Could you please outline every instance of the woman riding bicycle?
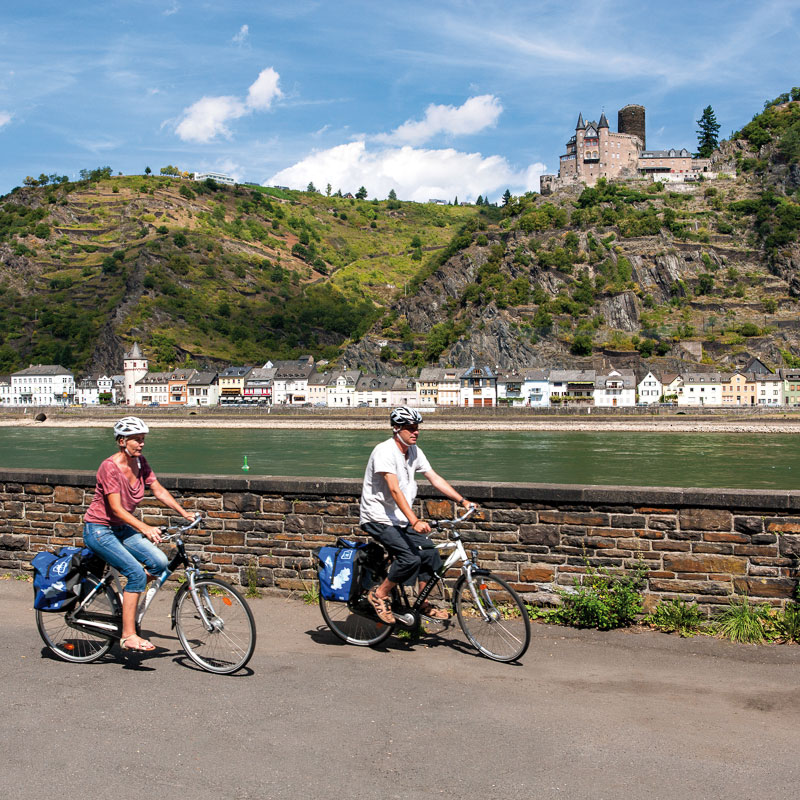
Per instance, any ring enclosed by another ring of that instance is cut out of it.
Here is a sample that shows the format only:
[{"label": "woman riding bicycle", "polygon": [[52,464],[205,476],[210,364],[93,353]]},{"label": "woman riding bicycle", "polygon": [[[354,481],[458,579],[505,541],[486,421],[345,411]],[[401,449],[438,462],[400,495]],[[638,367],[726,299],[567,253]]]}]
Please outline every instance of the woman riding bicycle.
[{"label": "woman riding bicycle", "polygon": [[150,488],[154,496],[162,503],[190,521],[194,519],[194,515],[184,509],[160,483],[142,455],[145,437],[149,430],[146,424],[138,417],[128,416],[119,420],[113,427],[118,449],[116,453],[103,461],[98,469],[95,495],[84,517],[83,538],[85,545],[128,578],[123,595],[121,647],[129,650],[150,651],[155,649],[154,644],[136,634],[135,617],[140,593],[145,589],[148,574],[153,577],[160,577],[168,567],[167,556],[155,545],[161,541],[161,530],[139,520],[133,513],[144,498],[146,486]]},{"label": "woman riding bicycle", "polygon": [[[432,548],[427,535],[432,529],[413,512],[413,505],[417,492],[415,473],[420,471],[439,492],[465,507],[472,505],[443,478],[434,471],[417,443],[422,415],[415,409],[403,406],[393,410],[390,415],[393,436],[373,449],[366,469],[360,503],[360,524],[362,529],[381,543],[393,558],[387,579],[369,591],[367,598],[381,620],[391,625],[394,621],[390,600],[392,588],[418,577],[421,591],[442,563],[438,551]],[[428,604],[421,609],[424,614],[437,619],[447,619],[447,612]]]}]

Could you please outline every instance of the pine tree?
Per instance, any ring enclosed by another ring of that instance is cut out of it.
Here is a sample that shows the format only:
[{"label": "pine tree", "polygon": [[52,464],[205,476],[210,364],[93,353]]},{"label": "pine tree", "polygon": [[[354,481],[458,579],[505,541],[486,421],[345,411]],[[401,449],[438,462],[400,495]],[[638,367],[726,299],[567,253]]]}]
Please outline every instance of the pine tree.
[{"label": "pine tree", "polygon": [[512,196],[508,188],[507,188],[503,194],[502,197],[502,202],[503,206],[505,206],[509,204],[511,200]]},{"label": "pine tree", "polygon": [[703,110],[701,118],[697,122],[699,129],[697,130],[698,138],[698,149],[697,156],[703,158],[709,158],[713,152],[718,146],[718,133],[720,129],[720,125],[717,121],[712,107],[709,105]]},{"label": "pine tree", "polygon": [[478,195],[477,199],[475,204],[478,206],[482,206],[483,204],[483,199],[481,195]]}]

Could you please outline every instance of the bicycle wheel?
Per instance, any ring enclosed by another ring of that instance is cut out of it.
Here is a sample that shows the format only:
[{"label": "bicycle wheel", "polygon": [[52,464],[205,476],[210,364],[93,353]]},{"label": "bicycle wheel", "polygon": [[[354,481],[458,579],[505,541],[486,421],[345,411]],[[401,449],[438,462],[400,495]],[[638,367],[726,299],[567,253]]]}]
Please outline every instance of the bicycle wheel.
[{"label": "bicycle wheel", "polygon": [[466,637],[482,654],[495,661],[508,662],[518,660],[526,652],[530,639],[530,622],[528,613],[521,599],[506,581],[492,574],[473,576],[474,595],[465,576],[460,579],[455,590],[455,607],[459,623]]},{"label": "bicycle wheel", "polygon": [[182,647],[186,653],[198,666],[213,673],[228,674],[238,671],[248,663],[254,651],[256,640],[256,630],[252,613],[244,597],[230,585],[219,579],[202,577],[195,581],[196,593],[212,630],[208,629],[189,589],[188,583],[182,586],[175,599],[175,627]]},{"label": "bicycle wheel", "polygon": [[[54,655],[69,662],[86,663],[100,659],[111,647],[114,640],[97,633],[72,627],[67,621],[68,614],[36,610],[36,622],[39,633],[46,646]],[[121,610],[117,596],[109,586],[104,586],[81,611],[81,615],[96,618],[103,617],[117,625],[121,624]],[[90,575],[84,580],[85,589],[82,593],[83,597],[98,584],[98,579]]]},{"label": "bicycle wheel", "polygon": [[319,600],[320,610],[327,626],[338,638],[346,643],[358,646],[376,646],[388,638],[391,634],[394,626],[386,623],[379,619],[371,605],[363,594],[355,603],[348,603],[326,600],[320,593]]}]

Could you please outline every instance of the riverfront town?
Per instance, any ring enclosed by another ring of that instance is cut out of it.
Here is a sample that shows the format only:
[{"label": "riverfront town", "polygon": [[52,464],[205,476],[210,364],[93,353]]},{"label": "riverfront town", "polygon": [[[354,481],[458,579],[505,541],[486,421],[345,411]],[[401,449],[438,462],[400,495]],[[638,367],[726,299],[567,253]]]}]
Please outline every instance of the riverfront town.
[{"label": "riverfront town", "polygon": [[732,372],[638,373],[631,369],[610,369],[606,372],[583,369],[529,369],[499,370],[483,364],[464,368],[424,367],[416,377],[373,376],[357,369],[329,369],[309,355],[293,360],[268,361],[261,366],[235,365],[216,372],[185,369],[157,372],[148,370],[149,362],[136,342],[125,355],[122,374],[77,377],[59,365],[36,365],[0,378],[0,408],[23,407],[118,405],[148,407],[215,406],[363,408],[408,405],[421,408],[452,407],[482,408],[504,407],[598,407],[606,409],[662,404],[684,407],[800,407],[800,369],[780,369],[775,373],[755,357]]}]

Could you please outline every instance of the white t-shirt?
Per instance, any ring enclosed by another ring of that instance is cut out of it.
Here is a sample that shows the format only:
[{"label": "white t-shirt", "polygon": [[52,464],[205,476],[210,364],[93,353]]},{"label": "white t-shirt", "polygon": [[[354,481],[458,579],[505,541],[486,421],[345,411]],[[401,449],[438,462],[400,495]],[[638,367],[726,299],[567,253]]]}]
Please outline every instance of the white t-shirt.
[{"label": "white t-shirt", "polygon": [[360,523],[371,522],[404,526],[409,525],[409,520],[399,510],[390,492],[385,477],[380,473],[394,473],[397,477],[400,490],[411,507],[417,494],[416,472],[426,473],[432,469],[421,449],[414,445],[409,448],[405,456],[394,441],[394,437],[376,445],[371,454],[365,472],[360,504]]}]

